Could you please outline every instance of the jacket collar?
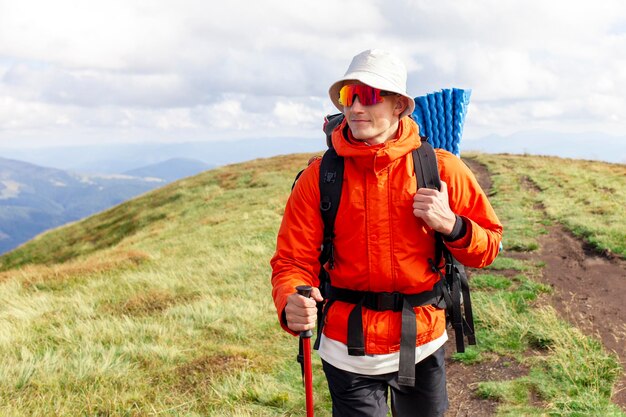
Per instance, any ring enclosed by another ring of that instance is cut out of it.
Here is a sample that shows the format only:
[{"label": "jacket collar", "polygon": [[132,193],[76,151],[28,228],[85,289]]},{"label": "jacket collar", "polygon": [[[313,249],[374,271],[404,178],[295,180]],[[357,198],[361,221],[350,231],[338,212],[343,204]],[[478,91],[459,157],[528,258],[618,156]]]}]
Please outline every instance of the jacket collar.
[{"label": "jacket collar", "polygon": [[398,131],[396,137],[381,144],[370,146],[363,142],[354,139],[345,119],[333,132],[332,137],[332,142],[337,154],[345,158],[352,158],[359,167],[372,169],[377,173],[387,168],[391,163],[418,148],[421,144],[418,125],[409,117],[403,117],[400,121]]}]

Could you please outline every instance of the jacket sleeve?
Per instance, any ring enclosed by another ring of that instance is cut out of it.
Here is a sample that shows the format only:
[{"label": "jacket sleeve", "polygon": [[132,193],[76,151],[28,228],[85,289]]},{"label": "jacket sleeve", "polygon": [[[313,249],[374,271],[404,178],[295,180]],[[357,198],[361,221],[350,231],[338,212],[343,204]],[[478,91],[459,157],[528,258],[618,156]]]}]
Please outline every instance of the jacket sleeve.
[{"label": "jacket sleeve", "polygon": [[288,296],[295,292],[295,286],[302,285],[320,286],[318,277],[320,266],[318,258],[323,237],[323,223],[320,213],[319,172],[320,164],[319,160],[310,164],[297,181],[287,202],[277,238],[276,250],[270,262],[272,269],[272,294],[281,326],[290,333],[297,334],[288,329],[282,317]]},{"label": "jacket sleeve", "polygon": [[472,267],[481,268],[492,263],[499,251],[503,228],[487,197],[469,168],[457,156],[445,151],[437,150],[438,161],[441,179],[447,183],[448,189],[450,206],[453,212],[462,217],[466,225],[466,234],[459,239],[451,242],[446,242],[447,247],[455,258],[465,265]]}]

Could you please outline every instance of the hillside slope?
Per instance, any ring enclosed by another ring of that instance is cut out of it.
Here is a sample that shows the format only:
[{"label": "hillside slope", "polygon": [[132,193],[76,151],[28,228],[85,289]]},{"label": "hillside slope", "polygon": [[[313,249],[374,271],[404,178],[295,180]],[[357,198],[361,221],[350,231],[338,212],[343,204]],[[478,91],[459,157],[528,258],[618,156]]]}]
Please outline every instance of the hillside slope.
[{"label": "hillside slope", "polygon": [[[271,416],[303,414],[302,390],[295,358],[298,341],[278,328],[269,285],[269,260],[273,252],[276,234],[294,174],[305,165],[310,155],[299,154],[260,160],[223,167],[174,183],[79,222],[47,232],[0,259],[0,398],[0,416],[54,415],[102,415]],[[604,415],[620,415],[607,400],[618,369],[614,361],[593,344],[589,363],[611,374],[598,385],[597,402],[591,393],[583,402]],[[503,200],[499,208],[512,231],[505,242],[507,251],[517,248],[533,249],[533,224],[520,227],[511,209],[521,204]],[[521,314],[532,289],[541,287],[517,276],[507,293],[523,295],[512,301]],[[328,415],[329,400],[319,364],[315,364],[315,387],[318,416]],[[534,158],[512,160],[500,155],[503,166],[539,163]],[[485,336],[484,354],[502,354],[504,343],[493,349]],[[617,196],[622,166],[609,178]],[[530,343],[525,336],[515,336],[522,351]],[[544,407],[528,405],[526,410],[535,410],[537,417]],[[614,253],[619,253],[619,242],[607,244]],[[563,408],[562,401],[544,405]],[[523,382],[523,387],[536,387],[535,382]],[[532,267],[521,265],[519,274]],[[495,182],[506,181],[508,177],[496,177]],[[531,336],[540,337],[535,328]],[[483,352],[472,352],[478,358]]]},{"label": "hillside slope", "polygon": [[[294,172],[306,164],[308,156],[299,155],[230,166],[171,184],[85,220],[50,231],[0,258],[3,272],[0,276],[0,397],[14,400],[0,403],[0,415],[144,415],[155,410],[174,416],[173,410],[191,415],[274,415],[274,409],[285,401],[277,389],[266,392],[261,388],[277,378],[292,382],[296,376],[296,369],[283,369],[284,375],[276,375],[293,345],[293,339],[277,329],[268,287],[269,265],[278,226]],[[245,395],[240,405],[227,399]],[[298,386],[290,389],[297,399]]]}]

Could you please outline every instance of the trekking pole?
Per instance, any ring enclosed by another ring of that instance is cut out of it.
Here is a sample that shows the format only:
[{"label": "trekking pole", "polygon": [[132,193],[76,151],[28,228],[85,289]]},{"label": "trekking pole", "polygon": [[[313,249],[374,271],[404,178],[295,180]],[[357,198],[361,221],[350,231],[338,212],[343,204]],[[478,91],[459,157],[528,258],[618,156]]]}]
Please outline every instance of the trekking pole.
[{"label": "trekking pole", "polygon": [[[310,330],[300,332],[300,337],[303,348],[304,380],[306,404],[306,417],[314,417],[313,400],[312,371],[311,356],[311,348],[310,339],[312,336],[312,331]],[[297,293],[304,297],[309,298],[312,290],[311,286],[303,286],[296,286]]]}]

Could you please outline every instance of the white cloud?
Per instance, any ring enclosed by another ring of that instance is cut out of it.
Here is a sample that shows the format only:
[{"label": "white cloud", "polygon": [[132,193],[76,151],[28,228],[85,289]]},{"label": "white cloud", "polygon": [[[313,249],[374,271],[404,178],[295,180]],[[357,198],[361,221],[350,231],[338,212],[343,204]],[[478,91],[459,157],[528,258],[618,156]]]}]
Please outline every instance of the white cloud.
[{"label": "white cloud", "polygon": [[319,107],[315,108],[302,103],[291,101],[278,101],[273,111],[273,116],[275,116],[277,124],[281,124],[289,126],[311,126],[317,123],[319,124],[321,119],[320,109]]},{"label": "white cloud", "polygon": [[212,126],[220,130],[236,130],[249,129],[250,127],[249,120],[244,113],[240,101],[235,99],[228,99],[203,109],[201,111],[206,121]]},{"label": "white cloud", "polygon": [[277,136],[318,129],[323,114],[335,111],[326,96],[328,86],[345,71],[353,54],[372,46],[394,50],[406,61],[409,72],[409,91],[418,96],[447,86],[473,89],[466,134],[509,133],[526,128],[549,127],[558,130],[592,129],[609,133],[622,133],[626,127],[626,11],[621,0],[601,0],[597,2],[544,1],[446,0],[435,2],[424,0],[367,0],[300,2],[270,0],[262,2],[234,1],[99,0],[84,2],[77,0],[0,0],[0,145],[19,140],[30,143],[163,140],[168,141],[249,136]]}]

